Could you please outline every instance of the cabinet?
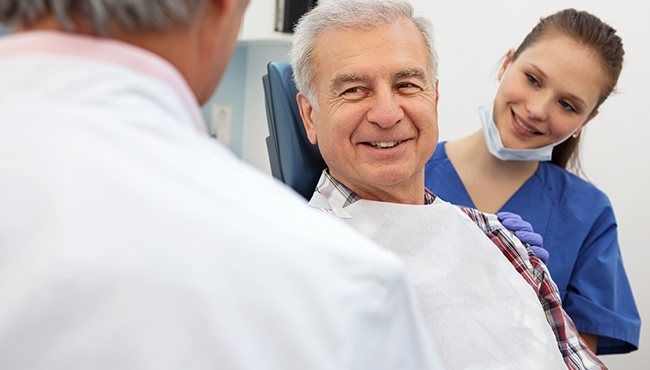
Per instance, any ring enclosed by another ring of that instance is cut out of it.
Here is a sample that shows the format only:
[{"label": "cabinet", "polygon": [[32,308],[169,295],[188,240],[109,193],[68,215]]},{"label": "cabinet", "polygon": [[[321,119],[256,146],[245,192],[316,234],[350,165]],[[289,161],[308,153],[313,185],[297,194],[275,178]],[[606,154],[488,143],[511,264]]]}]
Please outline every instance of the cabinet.
[{"label": "cabinet", "polygon": [[276,0],[251,0],[245,15],[239,37],[240,41],[244,42],[259,41],[264,42],[273,40],[278,41],[285,41],[290,42],[291,35],[274,31],[276,6]]}]

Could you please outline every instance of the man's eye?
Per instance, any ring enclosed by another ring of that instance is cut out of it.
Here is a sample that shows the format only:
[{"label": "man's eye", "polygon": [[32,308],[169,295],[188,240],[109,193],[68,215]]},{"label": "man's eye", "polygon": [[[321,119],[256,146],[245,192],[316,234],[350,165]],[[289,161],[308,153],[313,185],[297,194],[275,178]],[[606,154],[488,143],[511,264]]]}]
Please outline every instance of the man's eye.
[{"label": "man's eye", "polygon": [[353,88],[349,88],[345,90],[344,90],[343,94],[352,94],[359,93],[361,89],[358,87],[351,87]]},{"label": "man's eye", "polygon": [[367,95],[367,90],[362,87],[351,87],[346,89],[339,95],[342,97],[348,100],[356,100],[361,99]]},{"label": "man's eye", "polygon": [[570,104],[570,103],[564,100],[560,100],[559,103],[564,110],[576,113],[577,111],[574,106]]},{"label": "man's eye", "polygon": [[540,84],[539,80],[532,75],[528,74],[526,74],[526,77],[529,83],[533,84],[531,85],[539,86]]},{"label": "man's eye", "polygon": [[404,83],[399,83],[397,86],[398,91],[399,91],[406,94],[419,92],[421,88],[417,85],[409,82],[402,82]]}]

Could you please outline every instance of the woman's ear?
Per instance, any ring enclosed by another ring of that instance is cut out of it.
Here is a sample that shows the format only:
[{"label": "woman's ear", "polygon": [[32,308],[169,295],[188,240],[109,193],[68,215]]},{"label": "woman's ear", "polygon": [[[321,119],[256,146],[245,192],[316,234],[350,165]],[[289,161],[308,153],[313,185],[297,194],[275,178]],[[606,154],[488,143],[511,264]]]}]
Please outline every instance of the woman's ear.
[{"label": "woman's ear", "polygon": [[498,74],[498,81],[500,81],[510,65],[512,63],[515,51],[514,49],[510,49],[504,56]]},{"label": "woman's ear", "polygon": [[584,122],[580,128],[581,131],[593,118],[594,118],[598,115],[599,111],[596,109],[592,111],[585,122]]},{"label": "woman's ear", "polygon": [[592,111],[585,122],[579,127],[579,129],[573,134],[575,138],[576,137],[581,134],[581,132],[588,123],[599,114],[597,109],[593,111]]}]

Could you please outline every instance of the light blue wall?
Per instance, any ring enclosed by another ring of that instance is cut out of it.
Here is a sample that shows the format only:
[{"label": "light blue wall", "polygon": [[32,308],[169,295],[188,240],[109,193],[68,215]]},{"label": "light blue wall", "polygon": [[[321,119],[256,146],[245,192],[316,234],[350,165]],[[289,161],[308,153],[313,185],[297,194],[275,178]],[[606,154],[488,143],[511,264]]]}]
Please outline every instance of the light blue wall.
[{"label": "light blue wall", "polygon": [[220,83],[218,88],[210,99],[203,106],[203,114],[206,122],[210,127],[210,108],[213,103],[224,105],[230,105],[232,109],[230,146],[233,151],[238,157],[242,157],[243,137],[244,106],[245,96],[245,76],[247,64],[247,57],[248,51],[246,46],[239,45],[236,49],[232,59]]},{"label": "light blue wall", "polygon": [[0,36],[2,36],[11,32],[11,29],[8,28],[4,26],[0,25]]}]

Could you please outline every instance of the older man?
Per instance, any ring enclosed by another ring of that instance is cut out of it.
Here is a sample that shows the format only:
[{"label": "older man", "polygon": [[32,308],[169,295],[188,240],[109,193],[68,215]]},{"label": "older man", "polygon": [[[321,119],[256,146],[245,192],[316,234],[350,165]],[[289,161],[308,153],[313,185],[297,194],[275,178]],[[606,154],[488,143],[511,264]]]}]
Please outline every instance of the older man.
[{"label": "older man", "polygon": [[[18,32],[0,40],[0,365],[4,369],[357,369],[438,368],[436,359],[415,308],[401,262],[343,225],[306,207],[292,193],[243,165],[207,135],[198,104],[207,100],[228,63],[248,0],[30,0],[0,0],[0,21],[12,24]],[[321,226],[333,230],[326,238],[316,238]]]},{"label": "older man", "polygon": [[438,138],[437,125],[438,91],[436,57],[428,24],[424,19],[413,16],[410,5],[402,1],[341,0],[329,2],[314,9],[297,26],[291,57],[299,90],[298,101],[305,128],[311,142],[317,144],[329,168],[323,173],[310,204],[333,213],[403,258],[407,264],[412,282],[417,289],[426,321],[446,365],[453,369],[511,369],[602,368],[602,364],[580,340],[571,321],[561,307],[557,290],[541,261],[500,224],[494,215],[486,215],[473,210],[461,210],[437,198],[424,188],[424,165],[433,152]]}]

